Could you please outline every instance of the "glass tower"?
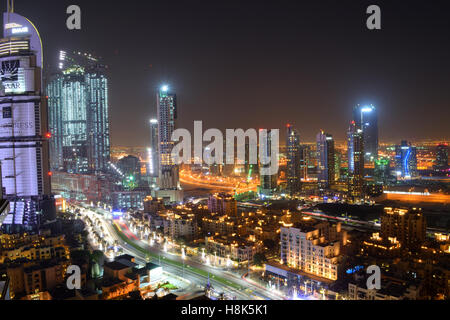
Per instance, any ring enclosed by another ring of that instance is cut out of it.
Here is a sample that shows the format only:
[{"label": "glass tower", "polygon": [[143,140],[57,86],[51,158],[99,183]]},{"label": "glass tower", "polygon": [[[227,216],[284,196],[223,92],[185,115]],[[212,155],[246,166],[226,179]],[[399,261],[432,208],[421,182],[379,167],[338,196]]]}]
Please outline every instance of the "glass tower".
[{"label": "glass tower", "polygon": [[291,125],[287,125],[287,182],[287,187],[288,191],[291,196],[300,191],[301,185],[301,155],[300,136],[297,130],[292,127]]},{"label": "glass tower", "polygon": [[357,125],[355,121],[352,121],[348,133],[348,194],[349,198],[355,200],[359,199],[363,196],[364,178],[364,145],[363,130]]},{"label": "glass tower", "polygon": [[359,105],[354,108],[353,113],[353,120],[356,124],[363,132],[365,154],[364,155],[366,162],[371,162],[375,161],[378,157],[378,148],[379,144],[378,137],[378,118],[377,109],[372,105]]},{"label": "glass tower", "polygon": [[53,138],[51,142],[51,162],[52,170],[80,174],[95,174],[107,171],[110,159],[110,138],[109,117],[108,80],[105,74],[106,66],[99,63],[97,59],[90,55],[74,52],[71,56],[61,50],[59,64],[60,72],[54,76],[47,86],[47,92],[49,99],[49,124]]},{"label": "glass tower", "polygon": [[318,183],[320,189],[325,189],[329,187],[334,184],[335,180],[335,158],[334,141],[332,136],[321,131],[317,136],[316,143],[317,141],[318,163]]}]

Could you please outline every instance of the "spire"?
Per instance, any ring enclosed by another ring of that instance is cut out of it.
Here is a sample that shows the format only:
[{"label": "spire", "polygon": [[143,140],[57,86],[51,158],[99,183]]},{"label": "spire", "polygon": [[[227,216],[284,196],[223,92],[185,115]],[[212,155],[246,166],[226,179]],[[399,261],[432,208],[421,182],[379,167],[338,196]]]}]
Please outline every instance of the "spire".
[{"label": "spire", "polygon": [[7,0],[7,12],[9,13],[13,13],[14,11],[14,0]]}]

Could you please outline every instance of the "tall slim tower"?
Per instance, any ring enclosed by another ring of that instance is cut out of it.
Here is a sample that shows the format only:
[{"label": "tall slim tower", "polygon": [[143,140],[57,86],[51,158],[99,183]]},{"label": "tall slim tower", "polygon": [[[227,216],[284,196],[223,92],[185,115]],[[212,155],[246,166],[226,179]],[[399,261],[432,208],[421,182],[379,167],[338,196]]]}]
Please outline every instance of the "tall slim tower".
[{"label": "tall slim tower", "polygon": [[378,157],[378,148],[379,144],[378,131],[378,118],[377,109],[372,105],[359,105],[354,108],[353,113],[353,121],[355,121],[357,127],[364,131],[363,132],[364,146],[365,152],[364,156],[366,162],[371,162],[375,161]]},{"label": "tall slim tower", "polygon": [[286,143],[287,149],[287,187],[288,191],[291,196],[300,191],[301,187],[301,157],[300,136],[297,130],[289,124],[287,126],[287,139]]},{"label": "tall slim tower", "polygon": [[350,199],[355,200],[361,199],[363,197],[364,179],[364,141],[363,132],[361,128],[356,125],[355,121],[352,121],[348,133],[348,195]]},{"label": "tall slim tower", "polygon": [[158,119],[150,119],[150,147],[148,151],[148,174],[150,178],[154,178],[159,176],[159,149],[158,126]]},{"label": "tall slim tower", "polygon": [[2,86],[0,95],[0,158],[2,169],[2,184],[5,190],[5,196],[11,203],[11,211],[4,221],[2,227],[5,232],[36,231],[41,223],[55,218],[55,211],[54,200],[51,195],[48,140],[50,136],[48,131],[47,108],[47,101],[42,91],[42,70],[43,64],[41,39],[35,26],[26,18],[13,12],[14,10],[13,1],[8,1],[8,12],[3,14],[4,38],[0,40],[0,78]]},{"label": "tall slim tower", "polygon": [[[271,165],[266,165],[260,164],[260,182],[259,193],[261,197],[272,197],[276,193],[278,185],[278,173],[271,175],[264,175],[264,168],[269,168]],[[270,158],[272,153],[272,141],[271,130],[267,130],[266,144],[265,157]],[[262,142],[260,140],[260,148]]]},{"label": "tall slim tower", "polygon": [[317,140],[318,164],[318,183],[320,189],[326,189],[333,185],[335,181],[335,158],[334,141],[332,136],[321,131],[317,136],[316,142]]},{"label": "tall slim tower", "polygon": [[177,113],[177,101],[176,94],[170,92],[168,86],[163,86],[157,95],[157,112],[158,128],[159,150],[159,175],[158,184],[159,190],[156,191],[156,196],[163,199],[167,203],[181,202],[183,199],[183,194],[179,179],[179,167],[174,162],[171,154],[174,146],[174,142],[172,139],[172,135],[176,127]]},{"label": "tall slim tower", "polygon": [[417,176],[417,148],[412,145],[406,141],[402,141],[400,145],[396,146],[396,174],[398,178],[410,179]]}]

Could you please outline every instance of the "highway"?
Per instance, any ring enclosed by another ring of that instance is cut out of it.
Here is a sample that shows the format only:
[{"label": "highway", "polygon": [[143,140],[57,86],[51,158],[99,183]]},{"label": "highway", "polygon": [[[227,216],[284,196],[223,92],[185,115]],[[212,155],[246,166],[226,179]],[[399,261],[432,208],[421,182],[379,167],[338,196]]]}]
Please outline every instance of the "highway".
[{"label": "highway", "polygon": [[[153,255],[152,262],[156,263],[162,266],[166,272],[180,276],[198,285],[198,288],[204,288],[208,282],[208,272],[210,283],[216,292],[223,292],[228,296],[238,300],[284,300],[283,296],[271,292],[267,289],[251,283],[244,278],[228,272],[216,269],[212,267],[193,261],[184,261],[182,257],[165,252],[157,247],[152,247],[140,240],[128,230],[123,230],[122,235],[128,238],[125,241],[111,222],[104,217],[110,213],[100,208],[92,209],[85,206],[76,206],[82,209],[87,210],[93,213],[100,219],[105,230],[112,239],[117,241],[124,253],[127,253],[135,257],[138,263],[146,264],[149,253]],[[142,248],[139,250],[135,247]],[[202,271],[200,274],[198,270]],[[228,283],[227,286],[224,282]]]}]

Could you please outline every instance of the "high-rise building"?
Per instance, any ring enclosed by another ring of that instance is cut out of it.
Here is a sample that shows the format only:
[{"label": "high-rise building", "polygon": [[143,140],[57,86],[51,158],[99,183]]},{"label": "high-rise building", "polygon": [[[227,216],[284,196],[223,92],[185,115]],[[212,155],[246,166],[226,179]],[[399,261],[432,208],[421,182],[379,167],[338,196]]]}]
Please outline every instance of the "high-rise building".
[{"label": "high-rise building", "polygon": [[[267,170],[261,170],[261,169],[265,169],[269,170],[270,165],[264,165],[260,163],[261,168],[259,171],[260,173],[260,182],[259,193],[261,197],[272,197],[277,190],[278,184],[278,173],[271,175],[266,175],[262,174]],[[266,146],[265,151],[265,157],[269,159],[271,158],[271,154],[272,152],[271,148],[272,144],[271,135],[271,130],[267,130]],[[260,140],[260,148],[262,142]]]},{"label": "high-rise building", "polygon": [[435,171],[439,171],[444,172],[449,170],[448,157],[448,145],[446,144],[441,144],[437,146]]},{"label": "high-rise building", "polygon": [[409,209],[389,208],[385,208],[384,212],[381,216],[381,237],[385,239],[394,238],[399,241],[404,248],[415,248],[420,247],[426,238],[426,219],[421,209]]},{"label": "high-rise building", "polygon": [[363,131],[364,147],[365,152],[364,156],[366,162],[372,162],[378,158],[378,148],[379,144],[378,135],[378,118],[377,109],[372,105],[359,105],[354,108],[353,113],[353,121],[355,121],[357,127]]},{"label": "high-rise building", "polygon": [[129,155],[129,156],[123,158],[119,160],[116,166],[122,174],[123,180],[123,186],[127,188],[128,190],[132,190],[138,187],[141,183],[141,168],[140,159],[134,156]]},{"label": "high-rise building", "polygon": [[406,141],[402,141],[401,145],[396,146],[396,174],[398,178],[409,179],[413,177],[417,176],[417,149]]},{"label": "high-rise building", "polygon": [[354,200],[361,199],[363,195],[364,181],[364,143],[363,132],[361,128],[357,126],[355,121],[352,121],[348,132],[348,195],[350,199]]},{"label": "high-rise building", "polygon": [[208,202],[208,208],[211,213],[216,213],[233,217],[237,216],[237,201],[231,195],[223,194],[214,194],[209,197]]},{"label": "high-rise building", "polygon": [[13,5],[8,0],[8,11],[3,15],[4,38],[0,40],[0,79],[2,84],[0,95],[0,160],[2,168],[2,183],[5,193],[5,198],[10,201],[10,214],[4,219],[2,227],[5,232],[36,231],[43,220],[52,220],[56,217],[54,199],[51,195],[48,140],[50,136],[48,129],[47,112],[47,101],[42,91],[42,68],[43,64],[42,43],[37,28],[26,18],[13,12]]},{"label": "high-rise building", "polygon": [[159,150],[159,168],[158,189],[156,193],[157,198],[164,199],[165,202],[179,202],[183,200],[183,194],[179,179],[179,167],[175,164],[171,154],[174,146],[174,142],[172,139],[172,135],[176,127],[177,113],[177,101],[176,94],[169,91],[169,86],[163,86],[157,95],[157,110],[158,128]]},{"label": "high-rise building", "polygon": [[318,184],[320,189],[324,189],[328,188],[334,184],[336,176],[335,175],[335,148],[334,141],[332,136],[321,131],[317,136],[316,140],[317,142],[318,164]]},{"label": "high-rise building", "polygon": [[110,142],[108,96],[108,82],[105,72],[107,67],[101,64],[98,59],[89,54],[78,52],[69,55],[64,51],[60,51],[59,60],[60,73],[55,74],[47,86],[47,93],[49,100],[49,125],[53,137],[50,144],[52,170],[80,174],[94,174],[106,172],[109,168],[110,156]]},{"label": "high-rise building", "polygon": [[345,231],[343,231],[340,224],[331,226],[328,222],[312,223],[295,222],[297,223],[285,224],[280,229],[281,247],[281,252],[280,257],[284,265],[325,279],[338,280],[338,270],[341,258],[341,250],[345,240]]},{"label": "high-rise building", "polygon": [[150,119],[150,147],[148,150],[148,167],[147,171],[150,178],[154,178],[158,177],[159,173],[159,163],[158,159],[159,152],[158,123],[158,119]]},{"label": "high-rise building", "polygon": [[297,130],[288,124],[287,127],[287,139],[286,143],[287,149],[287,188],[288,192],[291,196],[295,194],[300,191],[301,187],[301,157],[300,136]]},{"label": "high-rise building", "polygon": [[390,184],[391,180],[390,166],[390,162],[389,158],[385,157],[381,157],[375,161],[374,176],[374,180],[375,184],[381,185],[385,186]]}]

